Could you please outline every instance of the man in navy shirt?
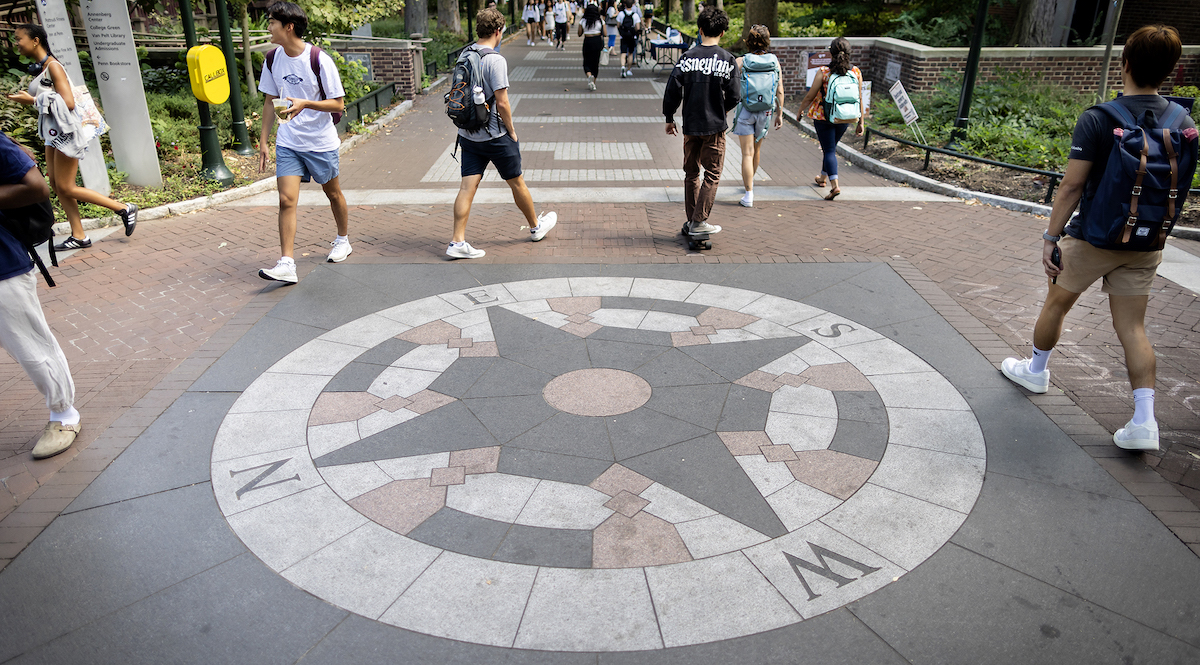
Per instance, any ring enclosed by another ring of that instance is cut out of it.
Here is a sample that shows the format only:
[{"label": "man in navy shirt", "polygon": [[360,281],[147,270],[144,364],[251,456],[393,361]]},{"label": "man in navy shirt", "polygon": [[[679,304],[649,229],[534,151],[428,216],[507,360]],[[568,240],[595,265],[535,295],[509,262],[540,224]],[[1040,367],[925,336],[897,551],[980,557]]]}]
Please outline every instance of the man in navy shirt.
[{"label": "man in navy shirt", "polygon": [[[0,225],[0,345],[22,366],[46,399],[50,412],[50,420],[32,451],[34,459],[50,457],[69,449],[81,428],[79,412],[73,407],[75,389],[66,359],[46,321],[37,294],[37,285],[31,257],[23,245],[10,233]],[[31,158],[7,136],[0,134],[0,212],[47,200],[50,195],[47,183]]]}]

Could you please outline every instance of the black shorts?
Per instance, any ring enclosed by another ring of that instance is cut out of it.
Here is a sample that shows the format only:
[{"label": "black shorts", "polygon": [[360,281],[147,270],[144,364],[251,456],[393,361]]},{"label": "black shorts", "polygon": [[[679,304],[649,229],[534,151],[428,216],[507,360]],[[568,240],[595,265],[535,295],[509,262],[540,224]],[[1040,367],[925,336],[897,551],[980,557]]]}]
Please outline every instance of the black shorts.
[{"label": "black shorts", "polygon": [[555,22],[555,39],[558,41],[565,41],[567,36],[567,23],[561,23]]},{"label": "black shorts", "polygon": [[511,135],[507,135],[484,142],[471,141],[460,137],[459,146],[462,152],[461,169],[461,177],[483,175],[489,163],[494,164],[502,179],[507,181],[522,175],[521,157],[518,143],[512,139]]},{"label": "black shorts", "polygon": [[527,21],[528,24],[535,24],[539,22],[538,19],[534,18],[528,18]]},{"label": "black shorts", "polygon": [[620,41],[620,51],[622,54],[627,53],[632,54],[636,53],[637,41],[637,37],[628,37],[621,36]]}]

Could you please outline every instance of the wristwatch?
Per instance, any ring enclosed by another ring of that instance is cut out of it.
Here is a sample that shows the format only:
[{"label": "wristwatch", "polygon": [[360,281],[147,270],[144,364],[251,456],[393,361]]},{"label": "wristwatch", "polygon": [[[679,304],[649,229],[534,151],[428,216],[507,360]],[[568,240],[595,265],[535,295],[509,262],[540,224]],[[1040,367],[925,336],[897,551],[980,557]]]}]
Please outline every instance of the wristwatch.
[{"label": "wristwatch", "polygon": [[1049,234],[1048,229],[1046,229],[1043,234],[1044,239],[1055,243],[1059,242],[1062,238],[1061,234],[1056,236]]}]

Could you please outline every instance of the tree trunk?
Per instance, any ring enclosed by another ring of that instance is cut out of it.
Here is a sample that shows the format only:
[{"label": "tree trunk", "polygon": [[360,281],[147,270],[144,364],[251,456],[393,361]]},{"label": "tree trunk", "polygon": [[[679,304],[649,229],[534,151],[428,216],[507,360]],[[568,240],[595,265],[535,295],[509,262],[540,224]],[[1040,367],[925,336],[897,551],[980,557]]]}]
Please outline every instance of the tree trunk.
[{"label": "tree trunk", "polygon": [[243,55],[246,81],[248,90],[248,101],[252,103],[257,102],[258,98],[257,86],[255,80],[251,47],[251,37],[249,28],[248,7],[248,3],[240,6],[240,20],[242,36]]},{"label": "tree trunk", "polygon": [[405,2],[404,11],[405,29],[408,34],[419,33],[425,36],[428,31],[428,8],[426,0],[409,1]]},{"label": "tree trunk", "polygon": [[670,14],[676,17],[676,21],[681,15],[682,10],[680,0],[669,0],[669,4]]},{"label": "tree trunk", "polygon": [[463,34],[459,13],[459,5],[457,0],[437,0],[438,14],[438,28],[442,30],[447,30],[459,34]]},{"label": "tree trunk", "polygon": [[[681,12],[682,20],[687,23],[693,23],[696,19],[695,4],[695,0],[682,0],[682,10]],[[697,34],[697,38],[699,38],[699,34]]]},{"label": "tree trunk", "polygon": [[766,26],[773,38],[779,36],[778,19],[778,3],[773,0],[746,0],[744,24],[741,37],[735,48],[745,48],[745,41],[752,26],[758,24]]},{"label": "tree trunk", "polygon": [[1056,21],[1060,2],[1066,0],[1021,0],[1015,31],[1014,45],[1028,47],[1041,47],[1054,46],[1054,36],[1061,28]]}]

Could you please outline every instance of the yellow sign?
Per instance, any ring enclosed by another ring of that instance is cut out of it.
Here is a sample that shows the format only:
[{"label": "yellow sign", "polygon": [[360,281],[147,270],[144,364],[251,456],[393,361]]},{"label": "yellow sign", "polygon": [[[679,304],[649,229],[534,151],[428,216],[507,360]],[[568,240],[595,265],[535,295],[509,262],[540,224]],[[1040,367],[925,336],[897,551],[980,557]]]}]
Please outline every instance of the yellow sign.
[{"label": "yellow sign", "polygon": [[192,92],[199,100],[213,104],[222,104],[228,99],[230,92],[230,80],[226,67],[226,59],[224,53],[214,45],[202,45],[188,49],[187,62]]}]

